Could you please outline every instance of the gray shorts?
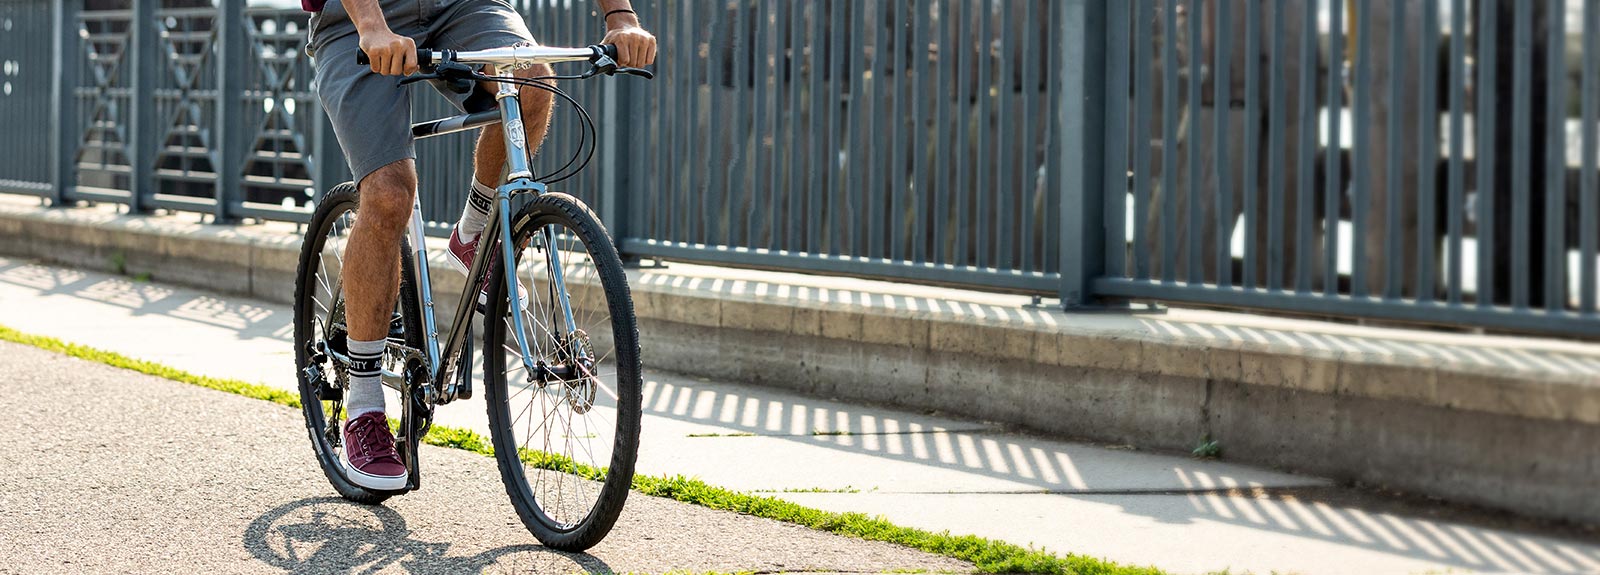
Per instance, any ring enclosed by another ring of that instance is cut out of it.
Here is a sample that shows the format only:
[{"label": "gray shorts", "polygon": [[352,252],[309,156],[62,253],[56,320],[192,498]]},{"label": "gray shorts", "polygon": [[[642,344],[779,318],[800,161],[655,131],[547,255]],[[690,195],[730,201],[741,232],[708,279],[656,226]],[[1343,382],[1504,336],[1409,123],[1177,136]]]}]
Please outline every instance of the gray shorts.
[{"label": "gray shorts", "polygon": [[[415,158],[414,142],[410,130],[411,90],[397,85],[398,77],[379,75],[355,61],[360,39],[340,0],[329,0],[323,11],[312,16],[307,50],[313,57],[316,90],[333,127],[356,183],[381,167],[401,160]],[[473,50],[532,44],[533,39],[523,20],[506,0],[379,0],[388,25],[393,32],[413,38],[419,48]],[[492,97],[479,90],[468,96],[440,90],[461,110],[495,105]]]}]

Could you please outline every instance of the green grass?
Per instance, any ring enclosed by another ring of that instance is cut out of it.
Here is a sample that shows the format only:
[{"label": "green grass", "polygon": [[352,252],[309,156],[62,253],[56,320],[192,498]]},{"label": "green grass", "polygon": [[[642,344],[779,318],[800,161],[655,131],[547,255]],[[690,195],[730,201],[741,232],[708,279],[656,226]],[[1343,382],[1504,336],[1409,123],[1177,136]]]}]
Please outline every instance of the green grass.
[{"label": "green grass", "polygon": [[706,438],[729,437],[751,437],[756,435],[755,433],[739,432],[734,433],[702,433],[688,434],[687,437],[694,438]]},{"label": "green grass", "polygon": [[[1077,554],[1057,555],[1044,550],[973,536],[929,531],[895,525],[884,518],[857,513],[838,513],[814,509],[771,497],[736,492],[684,476],[634,476],[632,488],[645,495],[667,498],[708,508],[745,514],[800,525],[821,531],[868,540],[888,542],[973,563],[982,573],[1017,573],[1103,575],[1161,575],[1166,573],[1152,567],[1131,567]],[[52,338],[27,334],[0,325],[0,339],[163,378],[298,408],[301,404],[295,393],[263,385],[193,374],[178,369]],[[494,453],[490,440],[470,430],[435,424],[423,440],[427,444],[464,450],[490,456]],[[604,479],[606,470],[589,466],[559,455],[523,449],[518,456],[531,466],[570,473],[593,480]]]}]

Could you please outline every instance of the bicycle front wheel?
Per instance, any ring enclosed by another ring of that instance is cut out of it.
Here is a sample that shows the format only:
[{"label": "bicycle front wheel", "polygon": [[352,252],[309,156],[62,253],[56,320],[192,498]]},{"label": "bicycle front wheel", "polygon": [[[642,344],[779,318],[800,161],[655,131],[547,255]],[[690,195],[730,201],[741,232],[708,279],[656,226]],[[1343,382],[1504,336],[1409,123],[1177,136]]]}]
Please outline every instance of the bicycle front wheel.
[{"label": "bicycle front wheel", "polygon": [[[495,257],[485,323],[484,374],[493,444],[505,487],[523,523],[545,546],[578,552],[597,544],[611,529],[621,512],[632,480],[639,439],[642,376],[636,320],[622,263],[604,227],[586,206],[566,194],[547,193],[527,204],[512,220],[515,270],[522,302],[511,306],[498,241],[481,244]],[[564,289],[570,302],[570,319],[560,302]],[[518,340],[513,314],[520,315],[523,339]]]}]

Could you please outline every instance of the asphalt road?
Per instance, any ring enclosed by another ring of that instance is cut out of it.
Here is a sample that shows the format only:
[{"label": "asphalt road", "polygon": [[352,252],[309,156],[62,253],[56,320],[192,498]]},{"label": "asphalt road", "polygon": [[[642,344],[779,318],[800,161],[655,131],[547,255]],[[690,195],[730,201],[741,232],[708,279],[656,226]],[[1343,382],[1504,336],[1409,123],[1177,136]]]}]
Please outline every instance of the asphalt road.
[{"label": "asphalt road", "polygon": [[877,572],[894,570],[971,571],[972,565],[887,544],[850,539],[782,523],[633,494],[618,525],[605,541],[585,555],[547,551],[521,526],[507,500],[492,459],[467,452],[423,446],[425,489],[376,507],[348,503],[337,497],[316,467],[298,410],[58,355],[30,347],[0,342],[0,402],[9,414],[0,420],[0,573],[261,572],[330,573],[357,572],[462,573],[662,573],[670,571]]}]

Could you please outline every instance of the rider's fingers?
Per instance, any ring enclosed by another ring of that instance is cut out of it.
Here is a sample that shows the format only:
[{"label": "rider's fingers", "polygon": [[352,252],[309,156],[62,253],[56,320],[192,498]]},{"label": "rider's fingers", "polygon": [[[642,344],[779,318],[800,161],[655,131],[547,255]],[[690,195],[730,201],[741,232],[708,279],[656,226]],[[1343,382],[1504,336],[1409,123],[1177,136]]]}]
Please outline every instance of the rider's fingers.
[{"label": "rider's fingers", "polygon": [[419,70],[418,56],[415,49],[411,49],[403,52],[403,64],[404,74],[409,75],[415,73]]},{"label": "rider's fingers", "polygon": [[634,49],[630,41],[625,38],[619,40],[616,44],[618,55],[618,63],[625,67],[632,67]]},{"label": "rider's fingers", "polygon": [[389,75],[405,75],[405,56],[398,54],[390,47],[389,56]]}]

